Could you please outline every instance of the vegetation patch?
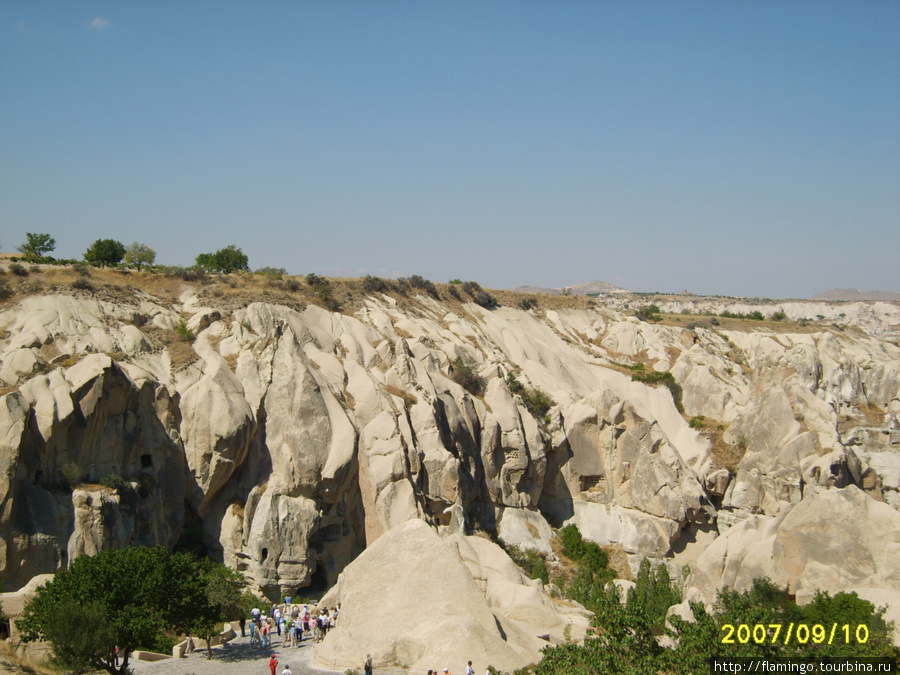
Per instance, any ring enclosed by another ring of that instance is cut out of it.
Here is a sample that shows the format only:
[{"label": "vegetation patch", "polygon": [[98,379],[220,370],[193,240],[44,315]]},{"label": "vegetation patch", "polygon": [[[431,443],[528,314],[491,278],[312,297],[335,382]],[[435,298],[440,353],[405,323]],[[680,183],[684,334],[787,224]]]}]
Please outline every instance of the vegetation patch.
[{"label": "vegetation patch", "polygon": [[451,364],[450,376],[452,380],[461,386],[470,393],[476,396],[482,396],[485,386],[485,381],[478,373],[476,369],[476,364],[472,361],[458,356]]}]

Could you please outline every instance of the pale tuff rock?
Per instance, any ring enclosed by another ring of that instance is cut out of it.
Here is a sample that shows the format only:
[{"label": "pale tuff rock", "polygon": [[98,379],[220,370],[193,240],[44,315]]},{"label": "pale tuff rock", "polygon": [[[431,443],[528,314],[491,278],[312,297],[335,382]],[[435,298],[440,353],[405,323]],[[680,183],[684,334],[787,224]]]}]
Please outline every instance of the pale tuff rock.
[{"label": "pale tuff rock", "polygon": [[[505,306],[490,312],[470,303],[451,309],[432,298],[369,296],[353,316],[255,302],[232,312],[187,284],[179,304],[165,307],[146,293],[120,304],[66,295],[31,296],[0,313],[0,379],[13,388],[0,412],[0,568],[11,588],[35,575],[64,567],[74,555],[134,543],[175,545],[187,518],[202,525],[203,544],[272,596],[329,585],[354,558],[407,521],[425,521],[444,533],[485,529],[516,545],[548,550],[550,527],[576,522],[589,539],[622,545],[632,561],[669,556],[683,532],[715,522],[721,532],[765,524],[800,507],[813,486],[836,488],[852,485],[896,508],[900,491],[896,435],[886,426],[900,409],[900,348],[887,337],[900,318],[894,304],[813,304],[808,311],[832,318],[843,311],[851,328],[792,334],[761,328],[741,332],[647,324],[607,308],[523,311]],[[61,489],[62,469],[71,464],[89,483],[117,473],[135,486],[128,496],[86,487],[74,494]],[[684,416],[667,388],[637,383],[621,365],[639,362],[649,371],[670,369],[683,391]],[[506,384],[510,372],[528,389],[541,388],[557,404],[537,420]],[[719,461],[709,435],[688,426],[695,414],[723,427],[724,445],[741,458],[728,468]],[[452,379],[452,363],[458,356],[469,360],[487,383],[483,395],[474,397]],[[163,339],[183,321],[197,338],[191,343]],[[783,304],[785,313],[799,318],[802,305]]]},{"label": "pale tuff rock", "polygon": [[552,551],[550,541],[553,536],[552,529],[540,512],[525,509],[509,508],[502,508],[497,519],[497,531],[499,539],[507,546],[517,546],[524,550],[535,549],[546,555],[550,555]]},{"label": "pale tuff rock", "polygon": [[339,622],[316,650],[317,663],[335,670],[357,666],[360,654],[371,653],[375,667],[401,666],[418,673],[435,664],[474,661],[482,670],[489,664],[507,672],[539,660],[541,648],[549,643],[538,636],[548,636],[551,642],[564,641],[567,631],[575,641],[582,638],[588,626],[585,611],[555,605],[538,581],[528,580],[499,547],[483,538],[454,535],[444,540],[422,521],[415,519],[385,533],[341,573],[337,584],[319,604],[330,607],[342,604]]},{"label": "pale tuff rock", "polygon": [[767,576],[778,585],[787,586],[794,592],[821,590],[835,593],[853,587],[883,587],[900,591],[900,570],[896,564],[900,551],[900,513],[886,505],[875,501],[854,485],[842,489],[809,487],[801,501],[775,516],[751,516],[714,541],[697,561],[687,582],[686,598],[712,604],[717,591],[725,587],[746,591],[756,577]]}]

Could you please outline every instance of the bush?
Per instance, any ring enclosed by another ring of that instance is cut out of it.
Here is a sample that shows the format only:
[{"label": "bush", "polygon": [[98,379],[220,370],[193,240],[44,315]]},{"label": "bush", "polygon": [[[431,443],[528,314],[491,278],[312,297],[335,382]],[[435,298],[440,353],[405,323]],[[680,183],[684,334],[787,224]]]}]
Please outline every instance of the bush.
[{"label": "bush", "polygon": [[481,290],[480,286],[477,282],[471,281],[467,281],[460,284],[463,291],[474,298],[476,293]]},{"label": "bush", "polygon": [[82,484],[84,475],[79,466],[72,462],[65,462],[60,468],[64,480],[67,486],[72,490]]},{"label": "bush", "polygon": [[306,283],[327,308],[333,311],[339,311],[340,305],[337,300],[333,297],[333,292],[330,282],[326,279],[313,273],[306,275]]},{"label": "bush", "polygon": [[782,321],[786,319],[787,317],[786,313],[783,311],[779,310],[772,314],[772,320],[777,321]]},{"label": "bush", "polygon": [[537,299],[533,297],[527,297],[525,298],[521,298],[518,302],[518,307],[523,310],[527,311],[532,309],[536,309],[538,305]]},{"label": "bush", "polygon": [[17,276],[25,277],[29,275],[28,271],[22,264],[15,262],[9,265],[9,271],[13,274]]},{"label": "bush", "polygon": [[449,280],[448,284],[453,285],[458,285],[462,284],[462,283],[461,279],[457,278]]},{"label": "bush", "polygon": [[300,289],[300,283],[296,279],[292,278],[285,279],[285,286],[288,291],[295,292]]},{"label": "bush", "polygon": [[199,281],[206,278],[204,271],[200,269],[187,268],[176,266],[165,267],[161,270],[168,276],[179,278],[183,281]]},{"label": "bush", "polygon": [[506,381],[509,389],[512,394],[520,394],[525,390],[525,386],[517,379],[514,373],[510,372],[507,376]]},{"label": "bush", "polygon": [[81,276],[86,277],[92,276],[88,267],[80,263],[72,264],[72,270]]},{"label": "bush", "polygon": [[108,474],[100,479],[98,483],[103,486],[115,491],[121,493],[131,488],[131,484],[129,483],[123,478],[117,474]]},{"label": "bush", "polygon": [[6,299],[14,295],[14,291],[9,283],[6,279],[0,279],[0,299]]},{"label": "bush", "polygon": [[459,291],[455,285],[449,285],[448,290],[449,294],[458,301],[462,301],[462,297]]},{"label": "bush", "polygon": [[266,267],[262,267],[254,271],[254,274],[265,276],[274,279],[280,280],[286,274],[286,270],[284,268]]},{"label": "bush", "polygon": [[509,547],[505,550],[515,564],[519,566],[531,579],[541,579],[545,585],[549,583],[549,577],[546,563],[542,555],[538,550],[531,548],[522,550],[520,547],[514,545]]},{"label": "bush", "polygon": [[181,340],[187,342],[193,342],[195,338],[195,334],[187,326],[183,318],[176,327],[176,330]]},{"label": "bush", "polygon": [[467,359],[464,361],[462,357],[458,357],[452,362],[450,375],[452,379],[470,393],[476,396],[480,396],[483,392],[485,387],[485,380],[477,373],[475,364],[471,361]]},{"label": "bush", "polygon": [[689,426],[694,429],[701,429],[705,427],[705,417],[702,415],[698,415],[691,418],[689,422]]},{"label": "bush", "polygon": [[94,288],[90,281],[83,277],[81,277],[73,281],[72,287],[78,290],[92,291]]},{"label": "bush", "polygon": [[498,301],[491,295],[482,289],[477,291],[474,297],[475,303],[486,309],[493,309],[499,306]]},{"label": "bush", "polygon": [[660,308],[654,304],[642,307],[637,310],[635,314],[636,317],[643,321],[652,322],[658,321],[662,318]]},{"label": "bush", "polygon": [[542,420],[552,406],[557,404],[551,397],[539,388],[534,389],[529,389],[521,393],[522,400],[527,410],[535,417]]},{"label": "bush", "polygon": [[408,280],[411,287],[423,290],[430,296],[435,299],[439,299],[439,295],[435,286],[432,282],[418,275],[412,275]]},{"label": "bush", "polygon": [[392,285],[387,280],[371,275],[367,275],[363,278],[362,285],[363,291],[367,293],[387,293],[392,289]]}]

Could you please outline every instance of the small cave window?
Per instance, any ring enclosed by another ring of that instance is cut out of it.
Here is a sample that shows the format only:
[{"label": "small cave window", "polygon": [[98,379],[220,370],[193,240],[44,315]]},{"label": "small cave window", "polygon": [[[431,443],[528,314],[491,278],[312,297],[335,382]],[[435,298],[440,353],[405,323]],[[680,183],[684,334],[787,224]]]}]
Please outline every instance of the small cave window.
[{"label": "small cave window", "polygon": [[261,562],[265,562],[268,556],[268,549],[265,547],[261,549]]},{"label": "small cave window", "polygon": [[42,470],[37,470],[35,474],[35,482],[38,483],[43,481],[44,475]]},{"label": "small cave window", "polygon": [[142,468],[152,468],[153,464],[153,458],[151,454],[142,454],[140,458],[140,464]]},{"label": "small cave window", "polygon": [[580,487],[581,491],[589,491],[604,487],[602,484],[604,480],[604,475],[582,475],[580,478]]},{"label": "small cave window", "polygon": [[341,537],[341,523],[327,525],[323,530],[323,539],[327,542],[332,542],[339,541]]}]

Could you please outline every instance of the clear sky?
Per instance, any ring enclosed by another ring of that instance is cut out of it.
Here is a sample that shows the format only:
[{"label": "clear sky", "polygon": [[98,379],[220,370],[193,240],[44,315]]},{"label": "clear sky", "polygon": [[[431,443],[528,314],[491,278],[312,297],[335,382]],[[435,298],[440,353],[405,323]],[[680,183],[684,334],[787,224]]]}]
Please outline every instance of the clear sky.
[{"label": "clear sky", "polygon": [[56,257],[78,258],[97,237],[145,242],[157,251],[157,263],[191,265],[196,255],[235,243],[249,256],[250,265],[342,276],[420,274],[437,282],[460,276],[496,289],[528,284],[556,287],[600,279],[632,289],[801,298],[836,287],[900,291],[900,1],[556,1],[168,2],[4,1],[0,3],[0,244],[7,253],[25,240],[25,232],[49,232],[57,239]]}]

